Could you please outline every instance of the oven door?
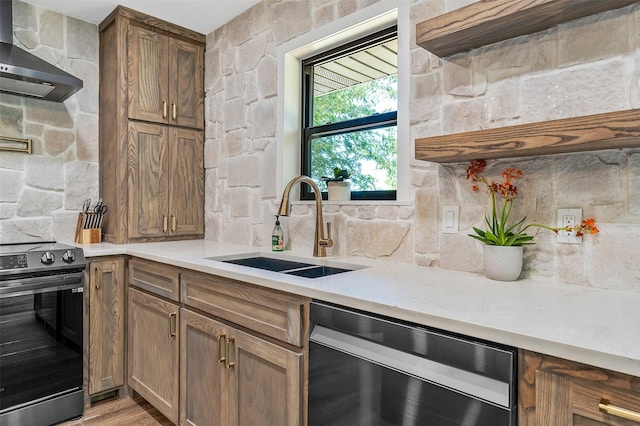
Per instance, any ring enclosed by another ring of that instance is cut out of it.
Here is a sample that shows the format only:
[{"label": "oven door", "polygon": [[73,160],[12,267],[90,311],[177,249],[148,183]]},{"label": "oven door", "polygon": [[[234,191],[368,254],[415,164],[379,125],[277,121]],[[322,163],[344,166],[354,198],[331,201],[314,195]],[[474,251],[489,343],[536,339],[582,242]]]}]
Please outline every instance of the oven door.
[{"label": "oven door", "polygon": [[54,276],[17,278],[0,283],[0,416],[28,405],[82,390],[82,329],[83,283],[82,272]]}]

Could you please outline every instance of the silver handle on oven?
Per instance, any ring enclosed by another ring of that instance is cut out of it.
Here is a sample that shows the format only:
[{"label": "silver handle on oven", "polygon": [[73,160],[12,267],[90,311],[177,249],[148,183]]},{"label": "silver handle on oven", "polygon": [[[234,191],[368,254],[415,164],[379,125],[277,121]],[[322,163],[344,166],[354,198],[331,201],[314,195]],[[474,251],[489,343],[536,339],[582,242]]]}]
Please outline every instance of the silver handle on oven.
[{"label": "silver handle on oven", "polygon": [[0,298],[13,297],[37,293],[42,293],[72,289],[78,289],[78,293],[82,291],[83,285],[82,272],[77,273],[72,273],[53,276],[39,277],[30,277],[0,282]]},{"label": "silver handle on oven", "polygon": [[392,348],[318,325],[315,325],[310,337],[310,341],[408,375],[420,378],[431,383],[449,388],[505,407],[509,407],[509,384],[495,379],[466,371]]}]

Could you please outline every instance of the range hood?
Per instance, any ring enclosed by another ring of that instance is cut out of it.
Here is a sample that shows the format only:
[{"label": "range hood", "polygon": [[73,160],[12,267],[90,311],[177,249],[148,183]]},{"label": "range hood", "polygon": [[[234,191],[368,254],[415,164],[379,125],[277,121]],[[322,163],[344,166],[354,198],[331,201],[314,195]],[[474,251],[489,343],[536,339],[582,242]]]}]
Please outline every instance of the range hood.
[{"label": "range hood", "polygon": [[83,87],[83,81],[13,44],[13,29],[12,0],[0,0],[0,92],[58,102],[62,102]]}]

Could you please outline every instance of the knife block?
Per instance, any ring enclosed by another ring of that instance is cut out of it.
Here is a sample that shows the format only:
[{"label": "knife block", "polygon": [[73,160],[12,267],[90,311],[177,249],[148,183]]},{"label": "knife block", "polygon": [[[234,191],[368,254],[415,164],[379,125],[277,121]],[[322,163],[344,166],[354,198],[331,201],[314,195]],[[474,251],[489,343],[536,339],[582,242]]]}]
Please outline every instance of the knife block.
[{"label": "knife block", "polygon": [[86,244],[101,243],[101,228],[94,228],[84,229],[82,228],[83,218],[83,213],[79,213],[77,223],[75,237],[75,242],[81,244]]}]

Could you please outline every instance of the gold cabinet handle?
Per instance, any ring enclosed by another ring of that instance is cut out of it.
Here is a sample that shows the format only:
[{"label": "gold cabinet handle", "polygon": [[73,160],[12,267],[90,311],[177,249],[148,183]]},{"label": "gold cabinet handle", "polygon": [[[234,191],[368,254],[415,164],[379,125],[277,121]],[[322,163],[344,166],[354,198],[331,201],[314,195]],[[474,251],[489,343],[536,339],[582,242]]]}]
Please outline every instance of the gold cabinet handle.
[{"label": "gold cabinet handle", "polygon": [[608,414],[637,422],[640,422],[640,412],[633,411],[631,410],[616,406],[610,404],[609,400],[602,398],[598,406],[599,410],[600,411]]},{"label": "gold cabinet handle", "polygon": [[175,103],[172,103],[172,117],[174,121],[177,119],[177,107]]},{"label": "gold cabinet handle", "polygon": [[175,215],[171,215],[171,232],[175,232],[176,230],[176,217]]},{"label": "gold cabinet handle", "polygon": [[163,103],[163,114],[162,116],[165,120],[167,117],[167,102],[165,101],[161,102]]},{"label": "gold cabinet handle", "polygon": [[230,351],[231,344],[234,344],[235,340],[234,338],[227,338],[226,341],[226,357],[225,364],[227,368],[233,368],[235,365],[235,363],[230,361],[230,355],[231,349]]},{"label": "gold cabinet handle", "polygon": [[168,220],[167,215],[163,215],[163,232],[167,232],[168,228]]},{"label": "gold cabinet handle", "polygon": [[95,289],[100,289],[102,284],[102,279],[101,268],[99,267],[95,267]]},{"label": "gold cabinet handle", "polygon": [[175,337],[176,335],[176,322],[177,314],[172,312],[169,316],[169,337]]},{"label": "gold cabinet handle", "polygon": [[217,355],[218,359],[218,363],[223,363],[227,360],[223,354],[223,349],[222,349],[226,336],[225,334],[221,334],[217,336],[217,344],[218,348],[217,349],[218,353]]}]

